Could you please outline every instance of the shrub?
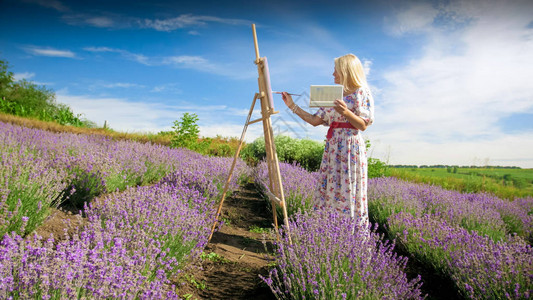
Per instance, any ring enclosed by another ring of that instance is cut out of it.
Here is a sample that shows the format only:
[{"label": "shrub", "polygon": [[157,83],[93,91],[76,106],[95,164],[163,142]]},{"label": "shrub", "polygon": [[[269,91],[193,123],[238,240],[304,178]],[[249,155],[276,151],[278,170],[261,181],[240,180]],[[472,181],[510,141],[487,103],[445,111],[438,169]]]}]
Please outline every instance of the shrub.
[{"label": "shrub", "polygon": [[197,142],[199,135],[199,127],[196,123],[199,119],[197,115],[195,114],[184,113],[180,120],[174,121],[174,125],[172,128],[174,129],[173,136],[171,142],[171,147],[177,148],[180,147],[185,148],[189,148],[193,146]]},{"label": "shrub", "polygon": [[380,160],[376,158],[368,158],[368,178],[385,177],[390,175],[389,167],[385,163]]},{"label": "shrub", "polygon": [[[324,145],[323,143],[308,139],[295,139],[287,136],[279,135],[274,138],[274,142],[276,147],[276,151],[278,158],[281,162],[293,163],[297,163],[302,167],[311,172],[318,170],[320,166],[324,149]],[[263,137],[257,139],[252,143],[247,145],[241,152],[241,158],[250,164],[254,165],[266,158],[265,141]]]},{"label": "shrub", "polygon": [[[291,164],[296,163],[308,171],[313,172],[319,170],[324,150],[324,144],[310,139],[296,139],[286,136],[275,136],[274,140],[279,161]],[[246,145],[241,152],[240,157],[249,164],[256,165],[266,157],[265,145],[265,141],[262,136],[250,144]],[[368,178],[389,176],[389,168],[386,163],[376,158],[368,158]],[[366,149],[370,148],[371,143],[367,140],[365,143]]]},{"label": "shrub", "polygon": [[45,121],[53,121],[63,125],[68,125],[80,127],[94,127],[94,123],[87,120],[81,120],[81,114],[75,115],[69,106],[61,103],[56,103],[54,91],[43,85],[38,85],[30,81],[25,80],[15,81],[12,72],[9,72],[7,62],[0,60],[0,111],[9,114],[24,117],[36,118]]}]

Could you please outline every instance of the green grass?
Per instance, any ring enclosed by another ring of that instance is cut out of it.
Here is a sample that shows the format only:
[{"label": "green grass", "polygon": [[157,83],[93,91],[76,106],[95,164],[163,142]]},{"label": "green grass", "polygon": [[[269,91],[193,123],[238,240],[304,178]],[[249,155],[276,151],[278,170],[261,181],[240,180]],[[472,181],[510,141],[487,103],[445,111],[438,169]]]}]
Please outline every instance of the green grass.
[{"label": "green grass", "polygon": [[492,168],[390,168],[390,175],[396,177],[406,180],[415,182],[432,184],[442,186],[443,188],[457,190],[463,192],[488,192],[502,198],[512,199],[533,196],[533,169],[514,169]]},{"label": "green grass", "polygon": [[249,229],[250,232],[255,233],[269,233],[271,229],[270,228],[266,228],[260,227],[256,225],[252,225]]},{"label": "green grass", "polygon": [[201,259],[206,260],[208,260],[214,262],[226,263],[230,262],[229,260],[218,254],[213,252],[207,253],[203,252],[201,255]]}]

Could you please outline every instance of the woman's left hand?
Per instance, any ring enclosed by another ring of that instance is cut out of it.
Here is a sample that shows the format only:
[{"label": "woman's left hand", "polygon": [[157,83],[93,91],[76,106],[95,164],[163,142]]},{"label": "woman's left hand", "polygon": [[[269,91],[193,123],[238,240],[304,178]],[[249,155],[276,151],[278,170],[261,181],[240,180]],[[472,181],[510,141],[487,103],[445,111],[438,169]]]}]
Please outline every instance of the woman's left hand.
[{"label": "woman's left hand", "polygon": [[335,105],[334,108],[337,112],[343,116],[345,116],[346,111],[348,110],[347,107],[346,103],[341,99],[336,99],[334,102]]}]

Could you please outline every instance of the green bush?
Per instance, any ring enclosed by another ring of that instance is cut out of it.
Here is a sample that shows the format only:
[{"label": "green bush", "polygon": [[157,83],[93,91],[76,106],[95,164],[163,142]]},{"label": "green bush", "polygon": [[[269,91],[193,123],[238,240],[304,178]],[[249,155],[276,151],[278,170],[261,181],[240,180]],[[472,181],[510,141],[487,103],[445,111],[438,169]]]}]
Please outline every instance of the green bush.
[{"label": "green bush", "polygon": [[[368,158],[367,167],[368,165],[368,178],[384,177],[389,176],[390,176],[390,172],[389,167],[386,163],[376,158]],[[365,140],[365,144],[366,150],[370,149],[371,145],[371,144],[370,140]]]},{"label": "green bush", "polygon": [[199,134],[199,127],[196,123],[199,119],[197,115],[193,113],[192,114],[184,113],[180,120],[174,121],[174,126],[172,127],[174,130],[172,133],[171,147],[178,148],[178,147],[185,148],[189,149],[194,147],[198,140]]},{"label": "green bush", "polygon": [[368,178],[385,177],[390,175],[389,167],[387,164],[376,158],[368,158]]},{"label": "green bush", "polygon": [[[307,139],[296,139],[286,136],[280,135],[274,137],[274,142],[276,147],[276,151],[279,161],[290,163],[296,162],[305,169],[312,172],[319,169],[324,149],[324,145],[323,143]],[[240,155],[242,159],[251,164],[255,164],[266,158],[265,142],[262,136],[244,147]]]},{"label": "green bush", "polygon": [[249,164],[254,166],[266,157],[265,146],[265,142],[264,138],[258,138],[251,143],[244,146],[240,153],[240,157]]},{"label": "green bush", "polygon": [[[279,161],[290,163],[297,163],[308,171],[313,172],[319,170],[324,150],[324,144],[310,139],[294,139],[290,137],[281,135],[275,137],[274,140]],[[264,138],[262,137],[245,146],[240,154],[241,158],[251,165],[255,165],[266,157],[265,144]],[[368,178],[389,176],[389,168],[387,164],[376,158],[368,158]],[[367,149],[371,146],[370,142],[367,140],[365,144]]]},{"label": "green bush", "polygon": [[81,115],[75,115],[69,106],[56,102],[55,93],[43,85],[38,85],[32,82],[25,80],[15,81],[12,72],[8,71],[8,65],[6,61],[0,60],[0,111],[5,113],[22,117],[27,117],[34,118],[45,121],[53,121],[63,125],[68,125],[80,127],[95,127],[94,123],[90,121],[81,119]]}]

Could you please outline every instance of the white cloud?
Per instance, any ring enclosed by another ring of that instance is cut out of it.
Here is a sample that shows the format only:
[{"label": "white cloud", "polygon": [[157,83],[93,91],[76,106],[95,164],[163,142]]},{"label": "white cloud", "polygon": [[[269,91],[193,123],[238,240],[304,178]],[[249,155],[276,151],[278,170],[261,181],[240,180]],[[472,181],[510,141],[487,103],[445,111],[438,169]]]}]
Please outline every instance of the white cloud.
[{"label": "white cloud", "polygon": [[[99,126],[103,126],[105,121],[115,130],[126,132],[158,132],[164,130],[171,130],[174,120],[179,120],[184,113],[193,112],[199,116],[200,135],[204,136],[213,137],[217,135],[240,137],[244,125],[240,124],[242,116],[248,115],[248,110],[228,107],[224,105],[204,105],[184,104],[179,106],[156,103],[134,102],[126,98],[117,98],[80,95],[72,95],[64,88],[56,93],[57,101],[69,105],[75,113],[82,113],[85,118],[95,122]],[[250,128],[245,141],[253,141],[262,131]],[[238,116],[236,123],[235,120],[234,116]],[[262,126],[256,126],[262,130]],[[241,121],[244,123],[245,117]]]},{"label": "white cloud", "polygon": [[69,50],[62,50],[51,48],[45,48],[33,46],[29,46],[23,48],[25,51],[33,55],[39,56],[60,57],[70,58],[74,58],[76,57],[75,53]]},{"label": "white cloud", "polygon": [[119,52],[123,51],[123,50],[106,47],[85,47],[84,49],[85,51],[96,52]]},{"label": "white cloud", "polygon": [[180,56],[175,56],[165,57],[162,61],[163,64],[170,64],[178,66],[194,67],[205,68],[209,68],[211,67],[206,59],[200,56],[193,56],[184,55]]},{"label": "white cloud", "polygon": [[131,102],[126,99],[116,98],[100,98],[92,96],[76,95],[70,95],[66,90],[61,90],[56,93],[57,101],[69,105],[75,113],[82,113],[88,119],[95,122],[101,127],[106,120],[110,127],[116,130],[129,132],[150,131],[157,131],[171,123],[165,124],[161,121],[171,119],[171,113],[161,105],[136,102],[138,103]]},{"label": "white cloud", "polygon": [[16,82],[23,79],[28,80],[34,77],[35,75],[35,73],[31,72],[26,72],[22,73],[14,73],[13,76]]},{"label": "white cloud", "polygon": [[175,93],[178,94],[182,93],[182,89],[178,88],[176,83],[167,83],[169,84],[164,84],[158,85],[152,88],[150,91],[154,93],[169,92]]},{"label": "white cloud", "polygon": [[55,0],[23,0],[23,2],[31,3],[39,5],[45,7],[54,9],[60,12],[65,12],[69,11],[69,8],[59,1]]},{"label": "white cloud", "polygon": [[252,69],[248,69],[244,73],[238,70],[230,64],[226,63],[214,63],[204,57],[196,55],[183,55],[173,56],[153,57],[131,52],[121,49],[106,47],[85,47],[84,50],[89,52],[98,53],[119,53],[123,58],[149,66],[163,66],[165,65],[180,68],[184,68],[193,69],[202,72],[231,77],[237,79],[241,79],[252,78],[257,73]]},{"label": "white cloud", "polygon": [[[515,113],[531,112],[533,108],[533,93],[530,82],[533,75],[533,40],[533,30],[526,27],[531,21],[532,2],[518,1],[509,1],[504,4],[497,1],[452,1],[449,5],[440,7],[440,11],[457,18],[448,20],[444,30],[438,20],[415,20],[405,25],[405,21],[423,11],[432,11],[423,3],[409,4],[406,10],[398,14],[397,33],[401,32],[406,39],[410,34],[424,32],[428,42],[424,46],[421,56],[401,67],[388,70],[383,76],[389,83],[381,87],[381,95],[376,101],[376,121],[373,135],[383,143],[385,148],[391,145],[393,154],[405,162],[423,160],[423,156],[433,153],[443,161],[451,158],[464,161],[475,157],[487,157],[492,160],[508,158],[522,166],[526,163],[533,167],[533,155],[524,153],[522,149],[530,149],[531,143],[520,134],[509,135],[502,131],[500,120]],[[470,20],[458,27],[448,26],[455,20]],[[431,12],[429,16],[436,17],[444,14]],[[507,143],[513,147],[501,147],[499,143]]]},{"label": "white cloud", "polygon": [[363,68],[366,76],[368,76],[370,74],[371,68],[373,62],[371,60],[367,60],[363,59],[362,64],[363,64]]},{"label": "white cloud", "polygon": [[97,16],[93,17],[90,17],[85,20],[86,23],[95,27],[100,27],[104,28],[113,27],[115,22],[114,21],[112,18],[104,16]]},{"label": "white cloud", "polygon": [[459,140],[455,141],[451,140],[441,143],[437,143],[420,139],[413,136],[411,142],[407,135],[398,136],[396,132],[380,133],[370,127],[368,132],[372,145],[372,156],[379,158],[392,164],[401,164],[434,165],[440,164],[457,165],[485,165],[518,166],[525,168],[533,168],[533,156],[530,151],[533,146],[533,132],[528,132],[509,135],[502,135],[498,134],[486,139],[480,140]]},{"label": "white cloud", "polygon": [[412,33],[414,32],[419,33],[426,32],[431,26],[439,11],[433,7],[430,3],[420,2],[412,2],[406,4],[391,17],[386,17],[384,22],[387,32],[394,36],[400,36],[406,33]]},{"label": "white cloud", "polygon": [[93,87],[100,87],[112,89],[115,88],[145,88],[145,86],[140,84],[123,82],[117,82],[115,83],[101,83],[93,85]]},{"label": "white cloud", "polygon": [[85,47],[84,50],[89,52],[102,53],[108,52],[113,53],[117,53],[119,54],[126,59],[130,60],[146,65],[150,66],[155,64],[157,63],[153,61],[153,59],[141,54],[133,53],[126,50],[114,48],[106,47]]},{"label": "white cloud", "polygon": [[139,20],[138,22],[141,27],[154,29],[158,31],[172,31],[183,28],[203,26],[207,25],[207,23],[219,23],[233,25],[250,25],[251,21],[240,19],[230,19],[222,18],[211,16],[201,16],[190,14],[183,14],[177,17],[164,19],[149,19]]},{"label": "white cloud", "polygon": [[251,68],[247,68],[245,72],[238,69],[242,66],[235,67],[235,62],[219,61],[215,62],[201,56],[189,55],[181,55],[179,56],[171,56],[159,58],[155,64],[172,66],[178,68],[185,68],[212,74],[230,77],[234,79],[248,79],[257,76],[257,72]]},{"label": "white cloud", "polygon": [[[242,135],[244,124],[230,124],[213,124],[209,126],[200,126],[200,135],[207,137],[215,137],[218,135],[224,137],[235,137],[240,139]],[[246,131],[244,139],[245,142],[250,143],[259,137],[263,136],[263,126],[259,123],[249,125]]]},{"label": "white cloud", "polygon": [[64,22],[70,25],[77,26],[89,26],[101,28],[121,29],[134,27],[136,23],[136,19],[131,17],[125,16],[119,14],[107,12],[103,12],[96,14],[69,12],[60,16]]},{"label": "white cloud", "polygon": [[[168,32],[174,31],[179,29],[205,27],[210,23],[214,23],[232,25],[249,25],[253,22],[242,19],[233,19],[202,15],[184,14],[172,18],[158,19],[142,18],[132,17],[110,12],[101,12],[97,14],[83,13],[74,13],[70,12],[61,17],[68,25],[82,26],[87,25],[95,27],[119,29],[130,28],[144,28]],[[198,34],[194,29],[188,32],[193,35]],[[42,0],[36,0],[43,2]]]}]

